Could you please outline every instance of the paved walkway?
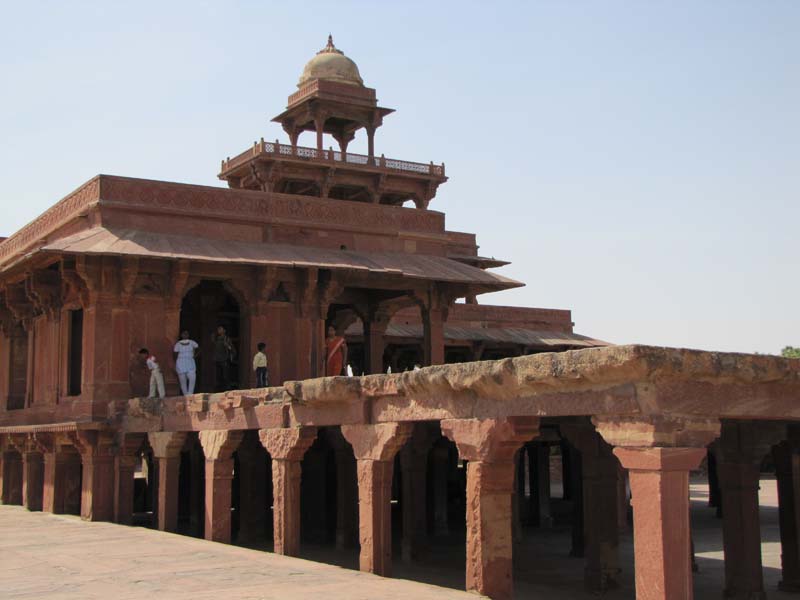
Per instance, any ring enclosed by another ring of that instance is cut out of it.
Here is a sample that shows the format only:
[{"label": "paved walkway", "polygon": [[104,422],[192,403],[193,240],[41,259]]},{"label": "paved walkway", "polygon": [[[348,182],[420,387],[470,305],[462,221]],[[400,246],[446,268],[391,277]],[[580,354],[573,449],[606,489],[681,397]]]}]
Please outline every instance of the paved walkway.
[{"label": "paved walkway", "polygon": [[[105,523],[85,523],[74,517],[32,513],[18,506],[0,506],[0,598],[11,600],[96,599],[200,600],[225,598],[230,600],[305,599],[317,596],[323,600],[400,599],[473,600],[478,597],[452,588],[464,588],[463,540],[442,547],[432,542],[424,561],[408,566],[395,559],[395,579],[385,579],[351,570],[357,567],[357,554],[303,546],[305,556],[343,565],[350,569],[139,528],[126,527]],[[564,527],[547,530],[526,530],[526,538],[516,556],[515,599],[587,600],[594,597],[582,587],[582,559],[568,559],[569,533]],[[699,572],[695,574],[695,597],[699,599],[721,598],[724,575],[721,523],[707,506],[707,486],[701,482],[692,482],[692,521]],[[776,590],[780,574],[780,546],[777,523],[777,496],[774,478],[761,480],[761,522],[765,588],[770,600],[796,597]],[[622,566],[621,587],[604,595],[607,600],[630,600],[634,599],[632,537],[629,532],[622,536],[620,551]],[[408,579],[424,580],[444,587],[419,583]]]},{"label": "paved walkway", "polygon": [[14,599],[125,600],[146,598],[152,600],[273,600],[305,599],[338,600],[406,599],[425,600],[474,600],[476,595],[400,579],[388,579],[328,565],[134,527],[124,527],[107,523],[86,523],[75,517],[33,513],[17,506],[0,506],[0,597],[6,600]]}]

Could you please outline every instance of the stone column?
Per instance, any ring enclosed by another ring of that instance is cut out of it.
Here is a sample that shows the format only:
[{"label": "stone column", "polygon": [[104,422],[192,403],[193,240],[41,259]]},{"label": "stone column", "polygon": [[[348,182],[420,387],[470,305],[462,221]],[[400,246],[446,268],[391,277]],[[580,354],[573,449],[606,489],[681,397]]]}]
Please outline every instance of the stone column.
[{"label": "stone column", "polygon": [[247,434],[237,451],[239,462],[239,498],[240,510],[238,542],[245,543],[251,543],[262,539],[266,532],[268,503],[267,494],[267,453],[256,437]]},{"label": "stone column", "polygon": [[0,500],[2,504],[11,505],[21,505],[23,500],[22,488],[23,478],[23,472],[22,457],[18,452],[11,450],[4,450],[2,454],[2,490],[0,490]]},{"label": "stone column", "polygon": [[688,600],[693,598],[690,537],[688,483],[689,471],[697,468],[705,455],[705,448],[615,448],[615,453],[625,468],[629,470],[634,514],[634,533],[637,600]]},{"label": "stone column", "polygon": [[391,575],[391,502],[393,463],[396,454],[412,433],[411,423],[383,423],[371,425],[342,425],[342,434],[352,446],[357,462],[358,478],[359,508],[360,570],[387,577]]},{"label": "stone column", "polygon": [[423,349],[425,366],[444,364],[444,312],[442,308],[434,307],[421,309],[422,315],[424,335]]},{"label": "stone column", "polygon": [[789,424],[788,429],[788,439],[773,447],[773,456],[776,470],[779,504],[779,519],[781,546],[782,580],[778,584],[779,589],[788,592],[800,592],[800,430],[796,424]]},{"label": "stone column", "polygon": [[[43,451],[44,464],[43,485],[43,511],[55,514],[61,514],[73,512],[68,496],[70,488],[75,488],[79,486],[80,469],[80,457],[72,446],[64,446],[53,436],[45,434],[34,434]],[[77,512],[79,512],[80,499],[78,493],[77,504]],[[70,481],[71,477],[76,481]]]},{"label": "stone column", "polygon": [[550,502],[551,491],[550,480],[550,446],[545,443],[533,443],[528,446],[528,451],[532,488],[530,502],[535,506],[534,510],[537,516],[536,525],[545,528],[550,528],[553,524]]},{"label": "stone column", "polygon": [[243,436],[243,431],[217,430],[208,430],[199,432],[199,437],[206,460],[205,469],[205,540],[230,543],[231,537],[231,510],[232,482],[234,474],[234,461],[232,455],[240,443]]},{"label": "stone column", "polygon": [[692,600],[693,594],[690,542],[689,499],[689,472],[698,467],[706,452],[705,446],[719,434],[719,421],[714,419],[686,419],[659,417],[595,417],[594,422],[605,441],[615,447],[614,453],[629,473],[634,520],[635,577],[637,600]]},{"label": "stone column", "polygon": [[180,454],[185,442],[187,434],[183,432],[150,432],[148,436],[154,459],[157,463],[157,499],[156,503],[157,521],[157,528],[162,531],[176,532],[178,528],[178,504],[179,488]]},{"label": "stone column", "polygon": [[23,465],[22,498],[24,506],[31,511],[41,511],[43,507],[44,462],[42,453],[34,447],[26,447],[25,451],[22,455]]},{"label": "stone column", "polygon": [[400,465],[402,477],[402,494],[401,501],[403,532],[401,543],[401,554],[403,562],[409,562],[418,558],[427,536],[427,463],[428,453],[436,438],[440,435],[438,429],[432,429],[425,423],[414,423],[412,436],[400,451]]},{"label": "stone column", "polygon": [[512,562],[513,558],[512,523],[512,498],[514,490],[514,453],[525,442],[537,436],[539,432],[539,419],[533,417],[485,420],[471,419],[442,421],[442,432],[457,445],[460,457],[468,461],[467,470],[467,557],[466,588],[495,600],[509,600],[513,594]]},{"label": "stone column", "polygon": [[314,441],[317,432],[315,427],[298,427],[296,428],[264,429],[259,431],[260,440],[272,459],[273,498],[273,519],[274,553],[298,557],[300,545],[300,499],[301,463],[303,456]]},{"label": "stone column", "polygon": [[585,573],[584,582],[587,590],[600,592],[617,587],[617,578],[620,571],[618,554],[619,536],[617,524],[617,485],[619,465],[610,447],[595,430],[591,423],[564,423],[560,428],[561,432],[581,453],[582,477]]},{"label": "stone column", "polygon": [[384,336],[388,325],[388,318],[383,318],[376,316],[370,320],[364,321],[365,361],[368,374],[376,374],[383,373]]},{"label": "stone column", "polygon": [[337,509],[336,524],[336,549],[343,549],[355,547],[358,542],[358,487],[356,469],[356,462],[352,448],[342,435],[340,429],[332,428],[327,431],[327,438],[334,450],[336,466],[337,497],[336,502]]},{"label": "stone column", "polygon": [[432,459],[433,481],[434,535],[439,536],[445,536],[449,535],[449,528],[448,507],[449,503],[448,492],[448,487],[450,460],[450,450],[446,441],[442,440],[435,444],[432,450]]},{"label": "stone column", "polygon": [[114,461],[115,473],[114,523],[130,525],[133,520],[134,486],[135,469],[139,461],[139,451],[143,443],[144,436],[140,434],[130,434],[120,433],[117,440],[116,453]]},{"label": "stone column", "polygon": [[723,543],[725,558],[725,598],[752,600],[766,598],[763,584],[758,493],[761,461],[772,445],[764,435],[765,431],[752,422],[742,421],[723,421],[721,436],[717,446],[717,466],[721,492],[723,528]]},{"label": "stone column", "polygon": [[114,514],[114,455],[113,438],[109,433],[93,430],[81,430],[69,434],[69,438],[81,456],[81,490],[80,515],[83,520],[94,521],[112,521]]}]

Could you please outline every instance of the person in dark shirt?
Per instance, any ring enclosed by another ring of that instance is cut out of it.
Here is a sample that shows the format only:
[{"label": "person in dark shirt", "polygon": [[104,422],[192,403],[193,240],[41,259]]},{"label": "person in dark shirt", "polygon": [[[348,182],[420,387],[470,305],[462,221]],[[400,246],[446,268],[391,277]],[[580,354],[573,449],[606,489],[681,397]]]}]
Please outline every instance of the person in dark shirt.
[{"label": "person in dark shirt", "polygon": [[228,390],[230,386],[229,373],[230,365],[235,357],[235,349],[231,340],[224,327],[220,325],[212,335],[213,349],[213,358],[215,365],[216,381],[215,390],[218,392]]}]

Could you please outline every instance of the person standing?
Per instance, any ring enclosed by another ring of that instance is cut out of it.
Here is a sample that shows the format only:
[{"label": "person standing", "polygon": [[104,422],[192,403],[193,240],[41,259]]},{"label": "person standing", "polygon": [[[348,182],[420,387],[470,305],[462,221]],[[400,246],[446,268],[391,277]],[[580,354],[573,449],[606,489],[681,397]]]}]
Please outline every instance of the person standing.
[{"label": "person standing", "polygon": [[344,336],[337,336],[334,326],[329,326],[327,330],[326,345],[327,355],[326,353],[325,370],[326,376],[339,376],[343,374],[344,365],[346,364],[348,351],[346,342]]},{"label": "person standing", "polygon": [[150,354],[148,348],[141,348],[139,354],[145,362],[150,371],[149,393],[148,398],[156,398],[156,393],[160,399],[165,398],[165,387],[163,375],[155,356]]},{"label": "person standing", "polygon": [[196,363],[195,359],[199,348],[199,344],[190,338],[188,330],[181,331],[181,338],[175,345],[173,350],[176,363],[176,370],[179,379],[181,391],[184,396],[192,395],[194,393],[196,381]]},{"label": "person standing", "polygon": [[257,344],[257,351],[254,356],[253,361],[253,369],[256,375],[256,387],[259,388],[268,387],[268,367],[267,358],[265,352],[266,345],[263,341]]},{"label": "person standing", "polygon": [[215,388],[217,392],[228,390],[230,385],[229,380],[229,367],[235,356],[235,350],[231,340],[227,334],[224,326],[220,325],[212,336],[212,341],[214,345],[213,356],[215,367],[216,383]]}]

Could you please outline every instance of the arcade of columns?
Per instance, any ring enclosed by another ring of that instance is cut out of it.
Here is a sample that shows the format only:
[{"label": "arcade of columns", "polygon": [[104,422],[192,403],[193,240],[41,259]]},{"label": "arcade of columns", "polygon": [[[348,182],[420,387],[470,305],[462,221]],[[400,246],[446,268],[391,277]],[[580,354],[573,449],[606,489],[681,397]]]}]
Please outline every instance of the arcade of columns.
[{"label": "arcade of columns", "polygon": [[[429,458],[436,471],[443,440],[454,442],[460,460],[466,461],[466,588],[496,599],[511,598],[515,512],[519,512],[519,451],[526,448],[540,488],[547,469],[537,469],[544,441],[565,440],[582,468],[569,470],[580,482],[585,579],[589,589],[600,590],[611,585],[621,566],[617,554],[620,467],[628,473],[632,498],[637,599],[692,598],[692,566],[688,490],[689,475],[711,451],[722,507],[727,598],[765,598],[762,575],[757,493],[761,459],[772,450],[778,478],[784,590],[800,591],[800,554],[798,550],[798,512],[800,472],[800,410],[794,400],[800,393],[800,367],[788,359],[624,346],[428,368],[400,374],[287,382],[283,387],[158,400],[136,399],[111,404],[107,423],[9,427],[2,430],[2,502],[55,513],[77,511],[86,519],[132,523],[135,470],[144,446],[151,450],[157,493],[152,504],[159,530],[178,530],[181,452],[193,444],[202,451],[190,467],[203,475],[192,479],[194,502],[203,501],[205,539],[230,543],[234,471],[239,479],[239,538],[265,528],[267,454],[271,465],[274,553],[299,555],[304,455],[323,436],[334,450],[337,478],[337,542],[341,544],[355,526],[343,474],[350,468],[357,483],[357,519],[361,571],[391,576],[392,556],[391,500],[396,456],[402,473],[403,521],[403,558],[411,557],[425,536],[425,466]],[[434,488],[433,521],[439,521],[441,495]],[[441,478],[435,473],[432,487],[441,487]]]}]

